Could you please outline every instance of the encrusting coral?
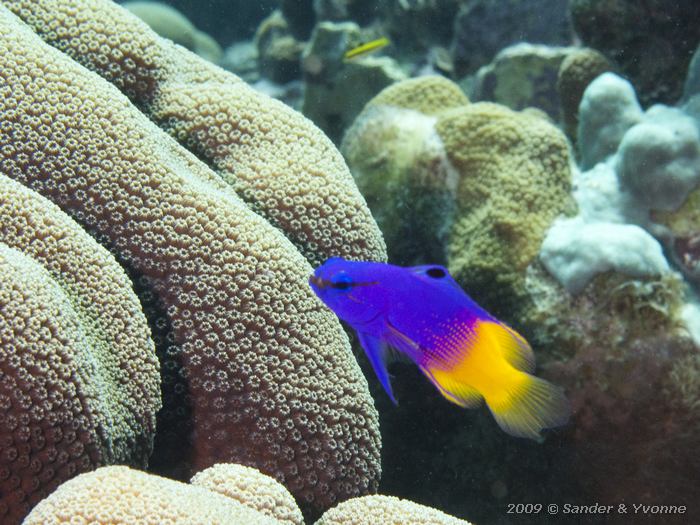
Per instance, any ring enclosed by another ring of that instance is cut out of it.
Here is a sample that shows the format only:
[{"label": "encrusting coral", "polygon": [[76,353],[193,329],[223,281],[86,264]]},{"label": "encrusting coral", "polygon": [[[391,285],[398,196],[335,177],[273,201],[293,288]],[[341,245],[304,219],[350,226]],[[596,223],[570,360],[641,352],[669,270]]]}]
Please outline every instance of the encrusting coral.
[{"label": "encrusting coral", "polygon": [[81,475],[63,484],[51,496],[39,503],[24,521],[24,525],[71,525],[75,523],[88,523],[96,525],[130,525],[136,523],[147,525],[210,525],[217,524],[280,525],[284,523],[224,495],[199,487],[190,485],[121,466],[109,466]]},{"label": "encrusting coral", "polygon": [[453,276],[486,306],[502,301],[507,304],[520,295],[526,268],[537,257],[540,245],[549,226],[559,214],[571,212],[576,208],[570,195],[571,181],[570,159],[566,138],[556,127],[540,117],[512,111],[502,106],[490,103],[475,103],[451,110],[442,115],[437,124],[437,130],[444,143],[448,157],[460,174],[457,190],[457,207],[449,245],[448,266]]},{"label": "encrusting coral", "polygon": [[[186,474],[225,460],[255,466],[284,483],[309,513],[319,512],[340,500],[376,490],[380,469],[378,420],[364,380],[340,324],[310,292],[307,281],[312,268],[281,232],[250,210],[219,177],[154,125],[115,88],[41,40],[5,8],[0,8],[0,53],[3,96],[0,100],[0,170],[53,200],[117,255],[143,289],[142,301],[149,302],[161,313],[151,318],[162,360],[164,412],[158,429],[183,438],[167,467],[183,466]],[[67,1],[60,4],[76,23],[82,20]],[[380,252],[363,251],[355,244],[354,255],[382,257]],[[260,153],[279,160],[274,151],[262,148]],[[277,124],[292,134],[291,122]],[[141,33],[129,34],[130,41],[137,42]],[[294,167],[297,156],[283,161]],[[93,34],[83,25],[81,34]],[[363,209],[360,200],[352,209]]]},{"label": "encrusting coral", "polygon": [[144,467],[152,450],[156,413],[161,406],[158,364],[146,321],[128,278],[111,255],[56,206],[36,193],[0,173],[0,266],[0,452],[3,460],[0,469],[0,523],[17,523],[34,504],[51,492],[57,485],[76,474],[104,464],[118,462]]},{"label": "encrusting coral", "polygon": [[235,464],[221,463],[208,468],[198,473],[191,479],[190,483],[222,494],[273,518],[283,525],[304,525],[303,517],[291,494],[278,482],[253,468]]},{"label": "encrusting coral", "polygon": [[331,256],[381,260],[386,256],[383,240],[341,156],[327,137],[307,119],[287,106],[255,91],[238,78],[159,37],[139,20],[112,2],[104,0],[2,0],[4,4],[34,29],[45,40],[113,83],[155,122],[207,163],[256,211],[282,230],[312,263],[319,263]]},{"label": "encrusting coral", "polygon": [[329,510],[314,525],[401,525],[405,524],[418,525],[470,525],[465,521],[446,514],[433,508],[418,504],[411,501],[389,496],[377,495],[355,498],[344,502]]}]

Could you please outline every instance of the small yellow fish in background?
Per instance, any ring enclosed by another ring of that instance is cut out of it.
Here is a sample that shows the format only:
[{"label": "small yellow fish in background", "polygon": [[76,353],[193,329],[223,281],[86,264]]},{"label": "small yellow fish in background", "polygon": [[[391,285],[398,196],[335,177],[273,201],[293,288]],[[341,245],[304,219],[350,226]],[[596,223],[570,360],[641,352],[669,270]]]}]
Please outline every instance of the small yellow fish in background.
[{"label": "small yellow fish in background", "polygon": [[391,43],[389,39],[385,37],[382,37],[360,45],[349,50],[344,54],[344,59],[347,60],[360,56],[362,56],[383,48],[387,46]]}]

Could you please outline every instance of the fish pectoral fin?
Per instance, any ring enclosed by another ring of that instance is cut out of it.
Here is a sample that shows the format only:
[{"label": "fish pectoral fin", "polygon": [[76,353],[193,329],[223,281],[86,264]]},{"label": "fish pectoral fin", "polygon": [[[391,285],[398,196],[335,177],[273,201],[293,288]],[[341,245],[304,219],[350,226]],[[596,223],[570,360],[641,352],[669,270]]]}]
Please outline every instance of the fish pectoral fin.
[{"label": "fish pectoral fin", "polygon": [[360,343],[364,350],[379,380],[392,402],[396,405],[398,405],[393,393],[387,368],[390,356],[390,349],[383,341],[376,337],[362,332],[357,332]]},{"label": "fish pectoral fin", "polygon": [[449,375],[444,373],[438,373],[439,379],[429,367],[421,366],[419,368],[423,373],[435,386],[446,399],[464,408],[477,408],[482,404],[483,396],[475,389],[464,383],[449,377]]},{"label": "fish pectoral fin", "polygon": [[420,346],[414,341],[396,328],[387,319],[386,324],[387,329],[385,336],[387,343],[392,347],[396,349],[393,353],[398,361],[413,363],[420,354]]}]

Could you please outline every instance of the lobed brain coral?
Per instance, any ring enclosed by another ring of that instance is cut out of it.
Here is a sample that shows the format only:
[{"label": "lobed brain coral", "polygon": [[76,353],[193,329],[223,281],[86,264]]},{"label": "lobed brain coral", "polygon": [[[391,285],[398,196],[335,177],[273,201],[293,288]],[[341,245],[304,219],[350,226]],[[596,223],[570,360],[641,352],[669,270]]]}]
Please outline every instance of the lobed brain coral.
[{"label": "lobed brain coral", "polygon": [[[7,524],[19,522],[31,506],[47,495],[60,483],[80,472],[105,464],[118,462],[144,467],[152,450],[156,413],[161,406],[158,364],[146,321],[130,282],[112,256],[57,207],[41,196],[4,175],[0,175],[0,346],[0,521]],[[1,134],[6,134],[8,122],[3,120]]]},{"label": "lobed brain coral", "polygon": [[3,0],[4,4],[27,23],[48,42],[113,83],[154,121],[213,168],[255,210],[281,229],[312,263],[319,263],[332,256],[381,261],[386,258],[383,240],[340,155],[326,136],[308,120],[287,106],[255,91],[236,77],[159,37],[139,20],[112,2],[105,0]]},{"label": "lobed brain coral", "polygon": [[424,506],[410,501],[388,496],[377,495],[351,499],[338,505],[325,513],[314,525],[401,525],[405,524],[420,525],[470,525],[466,521],[453,517],[433,508]]},{"label": "lobed brain coral", "polygon": [[447,109],[462,106],[470,102],[458,85],[442,76],[432,75],[426,75],[396,83],[384,89],[366,105],[366,109],[381,106],[390,106],[417,111],[425,115],[435,115]]},{"label": "lobed brain coral", "polygon": [[501,300],[507,301],[521,294],[525,270],[536,257],[545,232],[558,214],[572,211],[574,205],[570,195],[571,176],[567,140],[555,126],[540,117],[512,111],[500,105],[485,102],[467,105],[443,113],[436,126],[450,161],[460,174],[457,190],[457,208],[448,251],[450,270],[457,280],[469,289],[482,301],[493,304]]},{"label": "lobed brain coral", "polygon": [[282,523],[234,500],[201,487],[193,486],[121,466],[102,467],[90,473],[83,474],[63,484],[49,497],[39,503],[24,521],[24,525],[69,525],[88,523],[95,525],[130,525],[136,523],[146,525],[210,525],[217,524],[278,525]]},{"label": "lobed brain coral", "polygon": [[208,468],[196,474],[190,483],[224,495],[275,519],[280,523],[286,525],[304,525],[303,517],[291,494],[281,485],[273,479],[252,468],[240,465],[221,463]]},{"label": "lobed brain coral", "polygon": [[[0,101],[0,170],[51,199],[109,247],[137,280],[161,351],[164,408],[158,431],[180,439],[164,467],[183,467],[186,475],[225,460],[255,466],[284,484],[310,513],[317,512],[340,500],[376,490],[380,470],[378,421],[366,383],[350,351],[348,340],[334,316],[313,295],[306,280],[313,269],[278,230],[250,210],[215,174],[156,127],[115,88],[42,41],[5,8],[0,8],[0,48],[2,97]],[[63,2],[68,12],[74,2]]]}]

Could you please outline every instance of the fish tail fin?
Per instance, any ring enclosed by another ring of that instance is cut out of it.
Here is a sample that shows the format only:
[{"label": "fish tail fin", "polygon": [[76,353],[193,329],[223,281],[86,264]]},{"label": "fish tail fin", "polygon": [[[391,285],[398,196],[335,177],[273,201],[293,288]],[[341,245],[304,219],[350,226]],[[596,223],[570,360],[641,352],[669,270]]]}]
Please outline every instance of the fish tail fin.
[{"label": "fish tail fin", "polygon": [[491,411],[500,427],[511,435],[536,439],[540,439],[540,431],[545,428],[560,426],[567,422],[570,412],[569,402],[560,388],[531,374],[535,367],[535,360],[530,345],[516,331],[501,323],[489,321],[481,321],[477,328],[477,337],[484,341],[482,351],[488,351],[490,347],[500,350],[493,355],[500,355],[503,359],[500,365],[500,374],[495,382],[498,388],[483,388],[482,392]]},{"label": "fish tail fin", "polygon": [[448,360],[440,363],[426,363],[421,369],[448,400],[465,407],[474,407],[484,399],[500,427],[511,435],[540,440],[540,430],[565,424],[569,416],[569,404],[562,390],[554,385],[529,373],[534,369],[534,358],[531,348],[519,334],[503,324],[489,320],[476,322],[473,334],[451,348],[459,348]]},{"label": "fish tail fin", "polygon": [[560,388],[542,379],[523,372],[519,372],[503,385],[503,393],[497,396],[485,396],[486,403],[500,427],[506,432],[514,436],[525,437],[538,440],[542,429],[564,425],[568,420],[570,411],[569,402]]}]

